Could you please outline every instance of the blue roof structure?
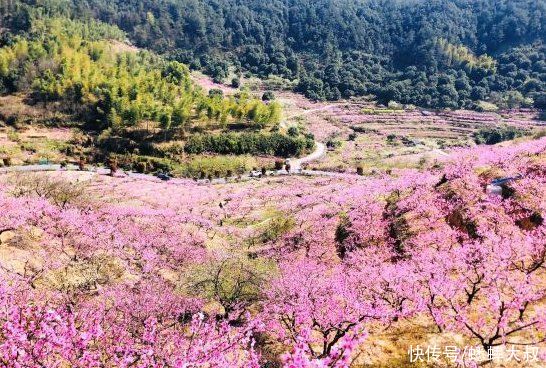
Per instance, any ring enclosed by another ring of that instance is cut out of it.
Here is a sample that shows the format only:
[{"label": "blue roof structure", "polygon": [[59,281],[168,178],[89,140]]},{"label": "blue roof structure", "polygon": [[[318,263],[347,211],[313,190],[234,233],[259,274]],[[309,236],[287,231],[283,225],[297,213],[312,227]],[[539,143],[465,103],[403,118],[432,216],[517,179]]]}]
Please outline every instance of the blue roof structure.
[{"label": "blue roof structure", "polygon": [[522,178],[522,175],[518,175],[514,177],[510,177],[500,178],[492,180],[491,185],[498,186],[500,186],[508,183],[512,181],[518,180]]}]

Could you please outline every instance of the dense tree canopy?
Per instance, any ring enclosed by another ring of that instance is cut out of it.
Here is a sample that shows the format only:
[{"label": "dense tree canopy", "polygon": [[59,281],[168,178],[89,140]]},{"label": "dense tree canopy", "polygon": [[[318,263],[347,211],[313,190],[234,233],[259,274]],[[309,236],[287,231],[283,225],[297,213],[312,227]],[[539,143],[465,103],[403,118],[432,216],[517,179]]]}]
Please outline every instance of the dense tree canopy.
[{"label": "dense tree canopy", "polygon": [[62,101],[69,110],[85,112],[85,120],[96,118],[112,126],[128,125],[133,126],[143,120],[157,121],[164,128],[187,125],[197,118],[219,121],[224,124],[235,119],[242,119],[259,126],[279,119],[278,104],[266,105],[242,93],[236,98],[226,98],[222,95],[212,94],[206,95],[190,82],[188,67],[176,61],[167,61],[151,53],[143,51],[138,52],[123,50],[123,46],[111,42],[124,39],[124,34],[116,27],[93,21],[84,23],[61,18],[45,18],[35,20],[28,32],[28,37],[14,36],[8,44],[0,49],[0,88],[4,93],[32,91],[33,98],[45,104],[52,101]]},{"label": "dense tree canopy", "polygon": [[[86,125],[87,130],[101,134],[96,144],[108,152],[156,154],[149,142],[174,138],[186,141],[188,134],[229,130],[231,126],[255,132],[269,145],[267,149],[251,149],[255,151],[295,155],[312,146],[313,142],[296,139],[277,133],[272,141],[269,136],[257,133],[262,130],[275,130],[281,118],[281,105],[275,101],[267,103],[251,96],[246,90],[226,97],[221,90],[206,91],[191,81],[189,67],[175,60],[169,60],[151,51],[135,48],[126,43],[126,34],[116,26],[92,19],[71,19],[63,15],[62,6],[50,3],[44,8],[27,6],[16,1],[1,3],[2,20],[7,30],[0,45],[0,93],[24,96],[25,102],[60,113]],[[248,153],[248,147],[234,151],[223,145],[222,153]],[[207,146],[198,151],[218,151]],[[87,139],[87,146],[93,146],[93,142]],[[210,139],[217,139],[213,133]]]},{"label": "dense tree canopy", "polygon": [[[381,102],[395,101],[434,107],[473,107],[473,101],[489,98],[503,106],[505,94],[517,91],[524,97],[534,97],[546,88],[545,66],[546,2],[542,0],[457,0],[413,1],[357,0],[284,1],[172,0],[153,1],[149,0],[109,1],[102,0],[26,1],[41,4],[46,9],[59,9],[71,16],[94,17],[122,28],[137,45],[168,53],[173,58],[204,70],[219,80],[228,77],[228,66],[262,76],[275,75],[298,80],[298,90],[315,99],[333,99],[368,94],[376,95]],[[24,29],[25,16],[15,16],[8,20]],[[532,103],[521,99],[520,104]]]}]

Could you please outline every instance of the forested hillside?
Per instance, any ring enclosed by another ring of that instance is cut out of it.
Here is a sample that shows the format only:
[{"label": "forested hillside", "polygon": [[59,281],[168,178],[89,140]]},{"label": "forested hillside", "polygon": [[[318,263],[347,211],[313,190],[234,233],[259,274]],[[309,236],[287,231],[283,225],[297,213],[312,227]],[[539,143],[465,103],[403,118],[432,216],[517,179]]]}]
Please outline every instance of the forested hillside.
[{"label": "forested hillside", "polygon": [[81,119],[102,123],[113,128],[123,125],[135,125],[144,120],[159,122],[165,129],[174,126],[186,127],[200,117],[226,124],[234,119],[246,121],[259,126],[279,119],[278,105],[272,104],[267,106],[242,94],[235,99],[224,99],[221,93],[205,94],[191,83],[187,67],[175,61],[166,61],[150,52],[127,50],[125,45],[113,42],[125,39],[124,33],[116,27],[94,21],[80,22],[62,18],[37,18],[32,21],[25,37],[12,36],[0,50],[0,82],[3,93],[30,92],[34,102],[40,102],[47,106],[48,102],[61,101],[65,109],[75,112],[81,111]]},{"label": "forested hillside", "polygon": [[[266,2],[257,0],[138,0],[118,1],[92,0],[25,1],[34,5],[45,3],[47,9],[56,9],[75,17],[92,17],[121,27],[137,45],[165,53],[174,59],[204,70],[218,80],[230,81],[229,66],[234,66],[237,73],[249,72],[264,77],[275,75],[297,82],[297,90],[316,100],[373,94],[383,103],[393,101],[431,107],[474,107],[477,100],[488,100],[502,107],[545,103],[539,95],[545,91],[546,67],[544,42],[546,33],[546,2],[542,0],[436,0],[432,1],[338,0],[275,0]],[[24,27],[24,20],[17,19],[18,25]]]},{"label": "forested hillside", "polygon": [[[205,90],[191,80],[189,67],[175,60],[169,60],[149,50],[135,48],[127,43],[127,35],[115,25],[88,18],[68,17],[63,2],[31,5],[16,1],[0,2],[2,25],[2,37],[0,45],[0,94],[12,98],[6,105],[20,104],[19,114],[0,109],[0,125],[12,127],[13,140],[17,141],[17,131],[32,122],[27,117],[26,110],[35,110],[43,125],[76,126],[91,134],[85,138],[74,140],[68,150],[94,161],[103,161],[113,154],[121,154],[120,160],[129,168],[147,171],[158,169],[171,170],[180,163],[182,153],[257,154],[283,156],[298,155],[313,147],[313,138],[299,133],[288,135],[280,131],[281,105],[274,101],[263,102],[242,89],[226,97],[220,89]],[[240,163],[232,160],[232,165],[223,165],[207,171],[225,173],[239,169]],[[181,169],[184,175],[203,174],[202,170]],[[8,157],[16,154],[4,146],[0,153]],[[23,145],[22,150],[35,153],[37,148]],[[161,162],[150,162],[150,157],[159,158]]]}]

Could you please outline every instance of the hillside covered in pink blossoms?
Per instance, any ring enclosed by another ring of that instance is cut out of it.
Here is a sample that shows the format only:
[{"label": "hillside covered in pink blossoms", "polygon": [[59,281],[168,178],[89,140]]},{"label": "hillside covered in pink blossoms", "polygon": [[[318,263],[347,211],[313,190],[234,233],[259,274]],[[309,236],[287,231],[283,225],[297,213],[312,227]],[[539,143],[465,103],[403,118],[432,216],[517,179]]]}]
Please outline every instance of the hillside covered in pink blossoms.
[{"label": "hillside covered in pink blossoms", "polygon": [[[455,151],[431,171],[395,170],[389,175],[319,177],[289,176],[218,185],[201,185],[189,180],[176,179],[169,182],[110,177],[74,172],[1,176],[0,191],[0,367],[287,367],[410,366],[406,351],[411,345],[442,341],[483,352],[479,360],[459,354],[451,358],[442,354],[429,367],[477,366],[495,349],[514,345],[522,352],[531,347],[539,349],[532,363],[523,366],[544,366],[546,349],[546,138],[502,147],[484,147]],[[503,184],[500,192],[492,195],[486,189],[492,180],[507,177],[518,178]],[[393,339],[410,326],[414,329],[412,342]]]}]

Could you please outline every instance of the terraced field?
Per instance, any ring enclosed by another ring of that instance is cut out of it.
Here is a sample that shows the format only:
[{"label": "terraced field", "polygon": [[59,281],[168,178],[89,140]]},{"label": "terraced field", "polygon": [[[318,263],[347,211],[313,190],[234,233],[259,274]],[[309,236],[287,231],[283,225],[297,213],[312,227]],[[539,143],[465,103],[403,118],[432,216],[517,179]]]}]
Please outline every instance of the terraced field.
[{"label": "terraced field", "polygon": [[478,129],[488,126],[508,125],[520,128],[531,128],[541,123],[535,121],[538,117],[535,110],[517,110],[498,113],[482,113],[466,110],[433,112],[421,110],[396,110],[366,109],[356,110],[354,105],[347,108],[339,112],[338,118],[342,123],[357,127],[361,127],[384,134],[406,135],[415,138],[429,138],[458,140],[463,136],[469,136]]},{"label": "terraced field", "polygon": [[435,162],[438,158],[445,155],[447,150],[458,147],[467,147],[475,145],[473,136],[479,129],[509,126],[530,135],[539,134],[546,128],[546,122],[539,120],[538,112],[530,109],[504,111],[497,113],[486,112],[482,113],[464,110],[453,111],[397,110],[373,107],[369,103],[347,102],[343,104],[336,104],[330,109],[324,109],[308,117],[307,123],[311,132],[315,133],[318,138],[329,144],[328,154],[321,160],[310,167],[321,170],[353,171],[360,166],[367,172],[397,168],[421,167]]}]

